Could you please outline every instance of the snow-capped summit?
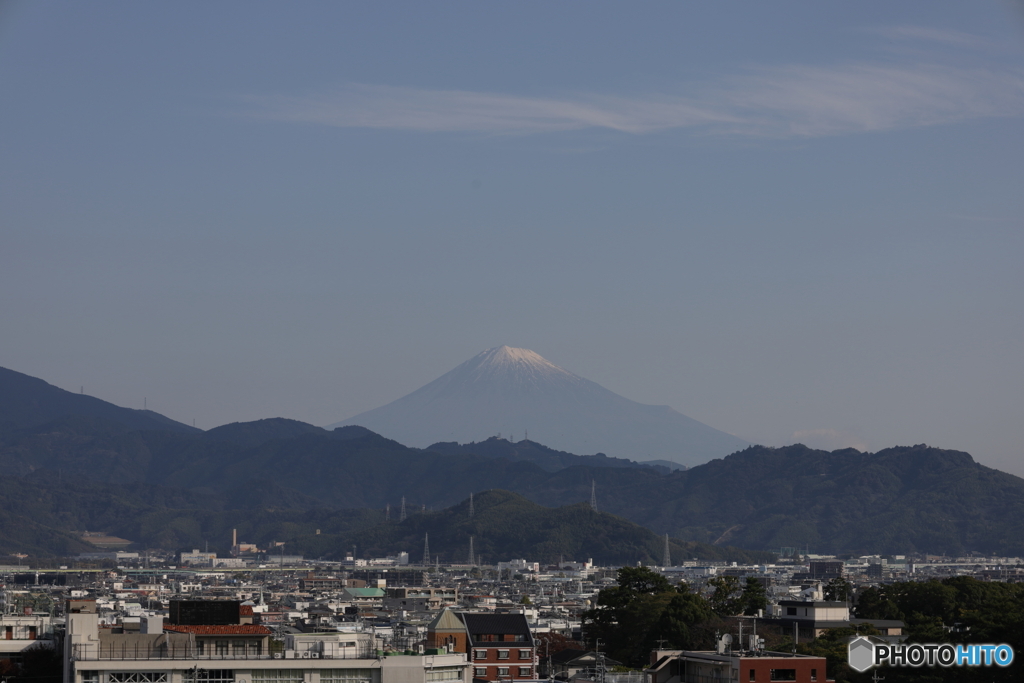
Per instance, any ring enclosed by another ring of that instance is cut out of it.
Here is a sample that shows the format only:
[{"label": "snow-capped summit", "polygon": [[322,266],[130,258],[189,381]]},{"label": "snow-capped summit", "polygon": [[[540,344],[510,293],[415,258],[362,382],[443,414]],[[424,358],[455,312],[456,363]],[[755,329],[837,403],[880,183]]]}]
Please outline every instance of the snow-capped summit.
[{"label": "snow-capped summit", "polygon": [[506,346],[501,346],[486,350],[462,364],[448,374],[462,381],[480,382],[495,381],[509,382],[521,385],[546,381],[551,382],[576,382],[582,379],[550,362],[531,350]]},{"label": "snow-capped summit", "polygon": [[504,346],[488,349],[414,392],[387,405],[362,413],[327,428],[358,424],[409,446],[424,447],[441,441],[476,442],[498,434],[521,438],[528,433],[531,440],[553,448],[579,454],[605,453],[610,456],[641,460],[663,459],[691,466],[734,452],[748,445],[742,440],[691,419],[669,407],[645,405],[629,400],[555,365],[532,350]]}]

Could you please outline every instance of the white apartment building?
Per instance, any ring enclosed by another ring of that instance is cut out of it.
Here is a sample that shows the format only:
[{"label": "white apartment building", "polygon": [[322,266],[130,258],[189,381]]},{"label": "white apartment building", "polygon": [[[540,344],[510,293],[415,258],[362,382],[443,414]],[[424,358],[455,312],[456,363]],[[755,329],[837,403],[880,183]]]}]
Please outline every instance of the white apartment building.
[{"label": "white apartment building", "polygon": [[[159,619],[143,619],[143,633],[116,634],[100,629],[96,613],[69,613],[65,646],[66,665],[64,683],[471,683],[471,670],[465,654],[409,655],[385,654],[372,649],[372,642],[352,634],[298,634],[288,638],[282,651],[272,652],[266,636],[247,632],[259,627],[239,627],[237,636],[224,627],[210,632],[218,635],[205,635],[201,626],[191,632],[164,630]],[[205,648],[199,644],[207,638]]]}]

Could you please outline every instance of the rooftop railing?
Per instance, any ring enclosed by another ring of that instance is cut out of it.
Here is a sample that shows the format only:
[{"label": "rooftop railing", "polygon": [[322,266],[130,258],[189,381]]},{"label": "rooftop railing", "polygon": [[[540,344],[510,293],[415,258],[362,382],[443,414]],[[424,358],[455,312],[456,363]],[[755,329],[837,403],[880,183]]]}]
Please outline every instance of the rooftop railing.
[{"label": "rooftop railing", "polygon": [[225,661],[238,660],[267,660],[271,659],[292,660],[327,659],[333,660],[356,659],[376,659],[376,652],[371,647],[354,647],[340,648],[334,652],[299,651],[291,650],[271,653],[250,648],[236,648],[219,649],[215,647],[205,647],[201,649],[194,644],[163,644],[154,646],[144,643],[123,643],[119,644],[72,644],[72,658],[77,661],[109,660],[113,661],[136,660],[217,660]]}]

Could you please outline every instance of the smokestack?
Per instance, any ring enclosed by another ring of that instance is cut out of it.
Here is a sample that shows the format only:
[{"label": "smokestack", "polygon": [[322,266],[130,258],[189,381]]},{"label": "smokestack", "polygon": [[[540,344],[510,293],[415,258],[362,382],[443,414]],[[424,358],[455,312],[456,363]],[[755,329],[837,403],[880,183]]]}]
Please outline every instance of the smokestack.
[{"label": "smokestack", "polygon": [[238,543],[237,542],[237,529],[233,529],[232,532],[232,547],[237,547]]}]

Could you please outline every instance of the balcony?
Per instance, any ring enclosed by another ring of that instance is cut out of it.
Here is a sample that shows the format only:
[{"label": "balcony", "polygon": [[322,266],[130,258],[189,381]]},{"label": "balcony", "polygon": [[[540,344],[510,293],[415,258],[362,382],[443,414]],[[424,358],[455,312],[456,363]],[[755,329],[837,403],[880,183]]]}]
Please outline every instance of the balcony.
[{"label": "balcony", "polygon": [[344,660],[377,658],[375,651],[371,647],[345,648],[339,652],[329,654],[313,651],[288,650],[272,653],[229,650],[225,652],[210,651],[209,647],[202,653],[194,643],[183,644],[153,645],[145,643],[79,644],[72,645],[72,658],[76,661],[172,660],[230,661],[239,660],[268,660],[272,659],[293,660],[318,659]]}]

